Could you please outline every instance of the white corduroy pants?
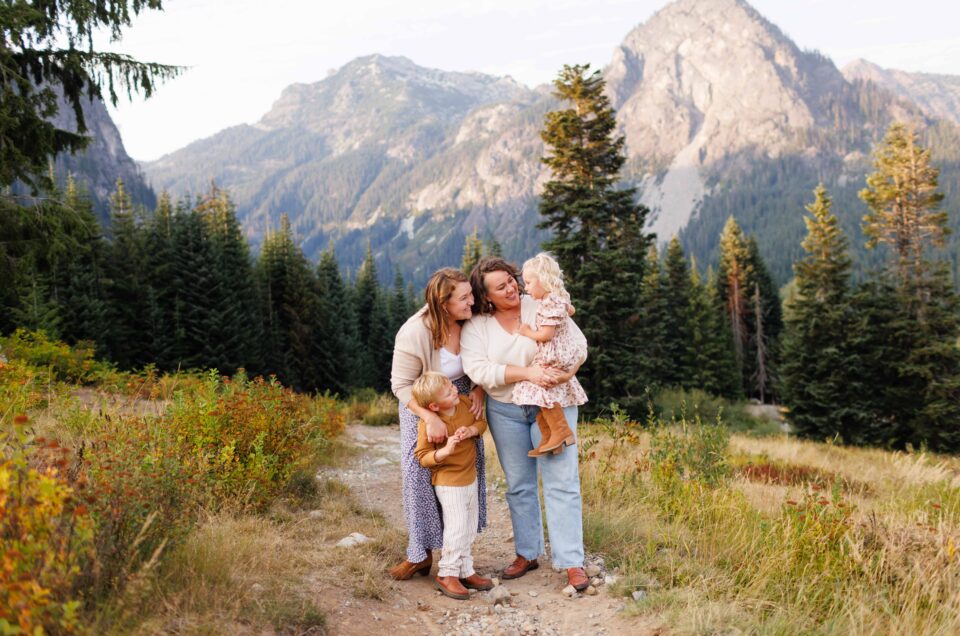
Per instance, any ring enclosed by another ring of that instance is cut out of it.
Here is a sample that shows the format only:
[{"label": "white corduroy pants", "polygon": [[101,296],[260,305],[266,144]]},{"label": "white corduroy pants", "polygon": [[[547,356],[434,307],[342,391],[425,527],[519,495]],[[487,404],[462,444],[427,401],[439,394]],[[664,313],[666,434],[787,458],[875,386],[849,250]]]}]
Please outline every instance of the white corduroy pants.
[{"label": "white corduroy pants", "polygon": [[472,545],[477,533],[478,515],[478,488],[476,480],[470,486],[435,486],[437,497],[441,505],[444,526],[443,535],[442,557],[439,563],[438,577],[452,576],[466,578],[475,573],[471,551]]}]

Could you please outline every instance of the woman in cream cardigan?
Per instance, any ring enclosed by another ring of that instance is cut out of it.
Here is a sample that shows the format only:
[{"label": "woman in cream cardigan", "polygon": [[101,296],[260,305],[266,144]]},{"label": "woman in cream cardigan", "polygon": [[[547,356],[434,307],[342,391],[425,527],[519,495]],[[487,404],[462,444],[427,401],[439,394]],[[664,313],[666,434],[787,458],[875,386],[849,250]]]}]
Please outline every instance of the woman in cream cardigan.
[{"label": "woman in cream cardigan", "polygon": [[[590,586],[583,568],[582,510],[577,449],[571,448],[561,453],[531,457],[527,454],[540,443],[540,428],[534,423],[540,407],[515,405],[512,401],[513,386],[518,381],[527,380],[548,388],[568,381],[580,366],[567,372],[531,364],[537,351],[536,341],[519,335],[521,322],[534,326],[538,303],[522,292],[516,268],[501,258],[485,257],[476,265],[470,277],[479,311],[464,325],[461,344],[463,364],[468,376],[487,392],[486,409],[487,421],[507,483],[506,497],[511,516],[517,558],[501,572],[504,579],[518,578],[539,565],[536,559],[546,551],[538,485],[538,472],[542,480],[547,523],[550,535],[552,566],[566,569],[569,584],[580,591]],[[577,423],[577,406],[563,408],[569,427],[575,432]],[[575,337],[584,337],[574,324]]]},{"label": "woman in cream cardigan", "polygon": [[[407,559],[390,570],[391,577],[400,580],[407,580],[415,573],[427,576],[432,565],[432,550],[441,548],[443,531],[440,512],[428,469],[422,467],[414,456],[418,422],[421,418],[426,422],[429,442],[442,442],[446,436],[446,426],[435,412],[420,407],[412,397],[412,384],[426,371],[440,372],[450,378],[461,393],[470,393],[473,413],[477,418],[483,414],[483,392],[479,387],[471,391],[473,384],[464,372],[460,352],[461,324],[472,315],[473,295],[470,283],[464,273],[452,268],[444,268],[434,273],[428,282],[425,293],[426,305],[405,322],[396,335],[391,376],[391,389],[398,399],[401,436],[401,465],[403,504],[408,533]],[[477,437],[477,471],[479,502],[479,530],[486,526],[486,491],[483,440]]]}]

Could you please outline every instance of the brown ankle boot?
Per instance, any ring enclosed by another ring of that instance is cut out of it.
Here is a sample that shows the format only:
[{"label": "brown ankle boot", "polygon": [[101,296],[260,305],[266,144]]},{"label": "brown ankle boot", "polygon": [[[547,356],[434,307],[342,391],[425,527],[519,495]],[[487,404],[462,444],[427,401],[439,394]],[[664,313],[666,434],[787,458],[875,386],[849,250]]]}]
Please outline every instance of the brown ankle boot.
[{"label": "brown ankle boot", "polygon": [[541,454],[540,450],[540,446],[542,446],[550,440],[550,429],[548,424],[542,413],[543,409],[536,415],[536,421],[540,430],[541,438],[540,443],[538,447],[528,452],[528,456],[535,457]]},{"label": "brown ankle boot", "polygon": [[576,444],[576,439],[565,418],[561,407],[556,404],[552,407],[539,409],[538,420],[542,417],[549,429],[549,437],[543,437],[538,448],[529,452],[528,456],[535,457],[553,452],[554,454],[562,452],[564,446]]},{"label": "brown ankle boot", "polygon": [[449,576],[443,577],[437,576],[435,579],[436,587],[443,595],[460,600],[466,600],[470,598],[469,591],[460,581],[458,577],[454,576]]},{"label": "brown ankle boot", "polygon": [[406,560],[395,566],[389,570],[390,576],[396,580],[409,580],[415,573],[424,576],[429,575],[432,564],[432,552],[428,551],[426,560],[416,563],[412,563]]}]

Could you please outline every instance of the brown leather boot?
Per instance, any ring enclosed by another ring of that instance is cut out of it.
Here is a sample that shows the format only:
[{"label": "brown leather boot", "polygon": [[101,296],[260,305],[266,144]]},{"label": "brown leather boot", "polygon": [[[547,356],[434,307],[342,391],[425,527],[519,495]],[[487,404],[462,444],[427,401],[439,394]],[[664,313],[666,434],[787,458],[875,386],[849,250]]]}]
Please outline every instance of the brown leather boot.
[{"label": "brown leather boot", "polygon": [[473,589],[481,591],[486,591],[490,590],[494,587],[492,580],[481,576],[476,573],[469,576],[459,579],[460,583],[465,587],[469,589]]},{"label": "brown leather boot", "polygon": [[406,560],[393,567],[388,571],[391,577],[397,580],[409,580],[415,573],[424,576],[429,575],[432,564],[432,552],[428,551],[426,560],[416,563],[412,563]]},{"label": "brown leather boot", "polygon": [[463,600],[469,599],[469,592],[467,588],[462,585],[458,577],[452,576],[447,576],[443,577],[437,576],[435,579],[437,589],[441,591],[444,595],[454,599]]},{"label": "brown leather boot", "polygon": [[538,420],[542,416],[548,427],[550,433],[549,438],[543,436],[539,447],[529,452],[528,456],[534,457],[550,453],[557,453],[562,452],[564,446],[569,446],[576,443],[575,437],[567,422],[560,405],[556,404],[552,407],[539,409]]},{"label": "brown leather boot", "polygon": [[[550,438],[550,429],[548,424],[542,413],[544,409],[541,409],[536,416],[536,421],[541,435],[540,446],[548,442]],[[539,447],[528,452],[528,456],[533,457],[538,456],[540,453]]]},{"label": "brown leather boot", "polygon": [[569,568],[566,570],[568,579],[568,583],[578,591],[584,591],[589,587],[590,581],[583,568],[578,567],[574,568]]},{"label": "brown leather boot", "polygon": [[520,578],[529,571],[537,569],[539,567],[537,559],[529,560],[519,555],[517,555],[513,563],[505,568],[502,573],[502,578],[506,580]]}]

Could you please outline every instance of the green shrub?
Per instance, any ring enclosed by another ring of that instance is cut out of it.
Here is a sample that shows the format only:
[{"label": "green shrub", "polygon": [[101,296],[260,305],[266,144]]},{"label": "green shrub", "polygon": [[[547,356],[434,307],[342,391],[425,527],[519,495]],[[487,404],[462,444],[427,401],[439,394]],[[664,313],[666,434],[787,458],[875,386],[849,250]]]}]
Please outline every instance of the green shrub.
[{"label": "green shrub", "polygon": [[50,340],[43,331],[30,331],[20,328],[8,337],[0,337],[0,350],[10,359],[20,359],[34,366],[48,369],[55,380],[89,384],[116,372],[110,364],[94,359],[95,349],[93,343],[83,342],[72,347],[55,340]]}]

